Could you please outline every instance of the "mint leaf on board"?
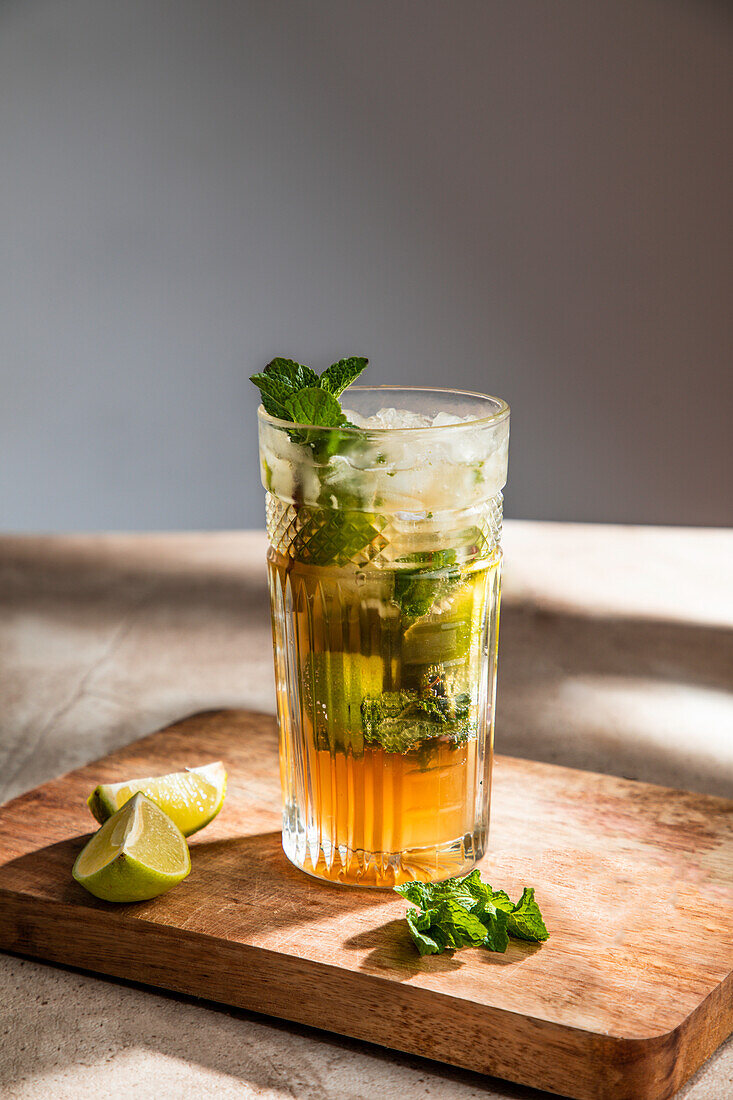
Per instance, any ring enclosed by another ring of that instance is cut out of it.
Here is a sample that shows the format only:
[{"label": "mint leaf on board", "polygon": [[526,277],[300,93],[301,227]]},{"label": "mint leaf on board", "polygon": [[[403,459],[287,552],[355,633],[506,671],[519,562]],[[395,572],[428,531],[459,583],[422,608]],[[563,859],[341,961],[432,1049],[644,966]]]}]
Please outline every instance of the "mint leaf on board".
[{"label": "mint leaf on board", "polygon": [[366,367],[368,363],[368,359],[361,357],[351,357],[342,359],[328,367],[321,375],[319,381],[320,386],[338,398],[348,386],[356,380]]},{"label": "mint leaf on board", "polygon": [[433,915],[431,911],[426,912],[413,908],[408,908],[406,918],[412,938],[421,956],[439,954],[449,946],[448,942],[439,925],[432,926],[432,919]]},{"label": "mint leaf on board", "polygon": [[412,938],[421,955],[434,954],[464,946],[482,946],[490,950],[502,953],[506,951],[510,936],[532,942],[545,941],[549,936],[531,887],[525,888],[519,902],[513,904],[504,891],[493,892],[491,885],[482,881],[479,870],[474,870],[467,876],[438,883],[424,883],[412,882],[396,887],[396,891],[417,907],[407,911],[406,917]]},{"label": "mint leaf on board", "polygon": [[487,930],[481,919],[470,910],[464,907],[458,900],[448,897],[432,912],[431,927],[439,927],[448,941],[449,946],[456,948],[467,946],[482,946],[486,940]]},{"label": "mint leaf on board", "polygon": [[543,941],[547,939],[549,934],[545,925],[538,905],[534,897],[534,889],[525,887],[520,901],[513,905],[504,891],[495,892],[492,896],[493,905],[507,914],[507,925],[509,933],[514,937],[531,941]]}]

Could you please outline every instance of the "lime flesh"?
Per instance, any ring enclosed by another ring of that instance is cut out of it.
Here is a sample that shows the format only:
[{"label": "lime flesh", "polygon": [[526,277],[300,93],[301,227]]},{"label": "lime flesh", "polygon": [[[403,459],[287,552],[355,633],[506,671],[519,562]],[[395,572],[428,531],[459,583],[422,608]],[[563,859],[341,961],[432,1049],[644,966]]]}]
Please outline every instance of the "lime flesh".
[{"label": "lime flesh", "polygon": [[222,761],[161,776],[128,780],[120,783],[99,785],[88,798],[88,805],[93,815],[100,823],[104,823],[124,805],[135,793],[140,792],[162,809],[175,823],[185,836],[190,836],[208,824],[220,811],[226,792],[227,774]]},{"label": "lime flesh", "polygon": [[118,812],[108,819],[86,845],[75,861],[72,873],[75,880],[90,893],[102,900],[114,902],[135,902],[157,897],[182,881],[190,872],[191,864],[188,846],[182,832],[160,808],[141,793],[136,793]]}]

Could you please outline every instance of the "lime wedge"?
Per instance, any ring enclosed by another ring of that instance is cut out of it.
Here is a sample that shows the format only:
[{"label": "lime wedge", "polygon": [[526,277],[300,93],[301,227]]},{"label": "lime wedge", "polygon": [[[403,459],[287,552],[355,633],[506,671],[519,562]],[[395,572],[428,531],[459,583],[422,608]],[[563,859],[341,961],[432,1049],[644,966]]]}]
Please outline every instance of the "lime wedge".
[{"label": "lime wedge", "polygon": [[91,894],[106,901],[117,902],[136,902],[156,897],[181,882],[190,872],[191,864],[188,846],[182,832],[160,808],[141,793],[136,793],[118,812],[108,819],[86,845],[75,861],[72,873],[75,880]]},{"label": "lime wedge", "polygon": [[206,826],[220,811],[226,792],[227,774],[222,761],[161,776],[136,779],[114,784],[99,785],[87,800],[89,808],[95,818],[102,824],[114,814],[137,792],[141,792],[163,810],[179,828],[185,836],[189,836]]}]

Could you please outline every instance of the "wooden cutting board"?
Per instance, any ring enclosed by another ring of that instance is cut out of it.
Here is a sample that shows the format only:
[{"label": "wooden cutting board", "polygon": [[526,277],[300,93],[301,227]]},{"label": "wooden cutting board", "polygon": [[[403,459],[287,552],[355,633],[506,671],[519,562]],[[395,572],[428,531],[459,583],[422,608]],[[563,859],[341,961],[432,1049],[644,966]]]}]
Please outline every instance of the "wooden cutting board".
[{"label": "wooden cutting board", "polygon": [[[496,759],[490,850],[481,868],[494,886],[518,895],[523,884],[534,885],[552,938],[543,946],[513,942],[505,956],[474,949],[421,959],[408,938],[402,899],[391,893],[320,884],[292,867],[281,852],[276,729],[272,717],[236,711],[198,714],[31,792],[0,808],[0,948],[266,1013],[573,1097],[636,1100],[670,1097],[733,1029],[733,801],[505,757]],[[229,793],[220,816],[191,842],[193,873],[173,892],[150,902],[116,906],[95,900],[70,879],[73,861],[94,826],[84,800],[96,783],[173,770],[221,757],[230,771]]]}]

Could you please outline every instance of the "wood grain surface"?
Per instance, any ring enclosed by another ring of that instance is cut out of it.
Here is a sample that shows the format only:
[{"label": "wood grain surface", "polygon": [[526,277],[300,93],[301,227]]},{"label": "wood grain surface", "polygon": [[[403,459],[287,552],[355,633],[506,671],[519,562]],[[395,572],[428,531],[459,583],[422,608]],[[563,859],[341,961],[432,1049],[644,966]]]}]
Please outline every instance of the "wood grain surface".
[{"label": "wood grain surface", "polygon": [[[733,1029],[733,803],[722,799],[505,757],[496,758],[490,850],[481,867],[494,886],[518,894],[524,884],[534,885],[552,938],[544,945],[512,943],[505,956],[474,949],[421,959],[408,939],[402,899],[390,893],[331,886],[310,879],[290,865],[281,852],[276,728],[272,717],[237,710],[196,715],[16,799],[0,809],[0,948],[263,1012],[573,1097],[639,1100],[670,1097]],[[115,906],[95,900],[70,879],[71,865],[94,826],[84,800],[96,783],[168,771],[222,757],[231,773],[227,801],[218,819],[191,842],[193,871],[173,892],[149,902]]]}]

